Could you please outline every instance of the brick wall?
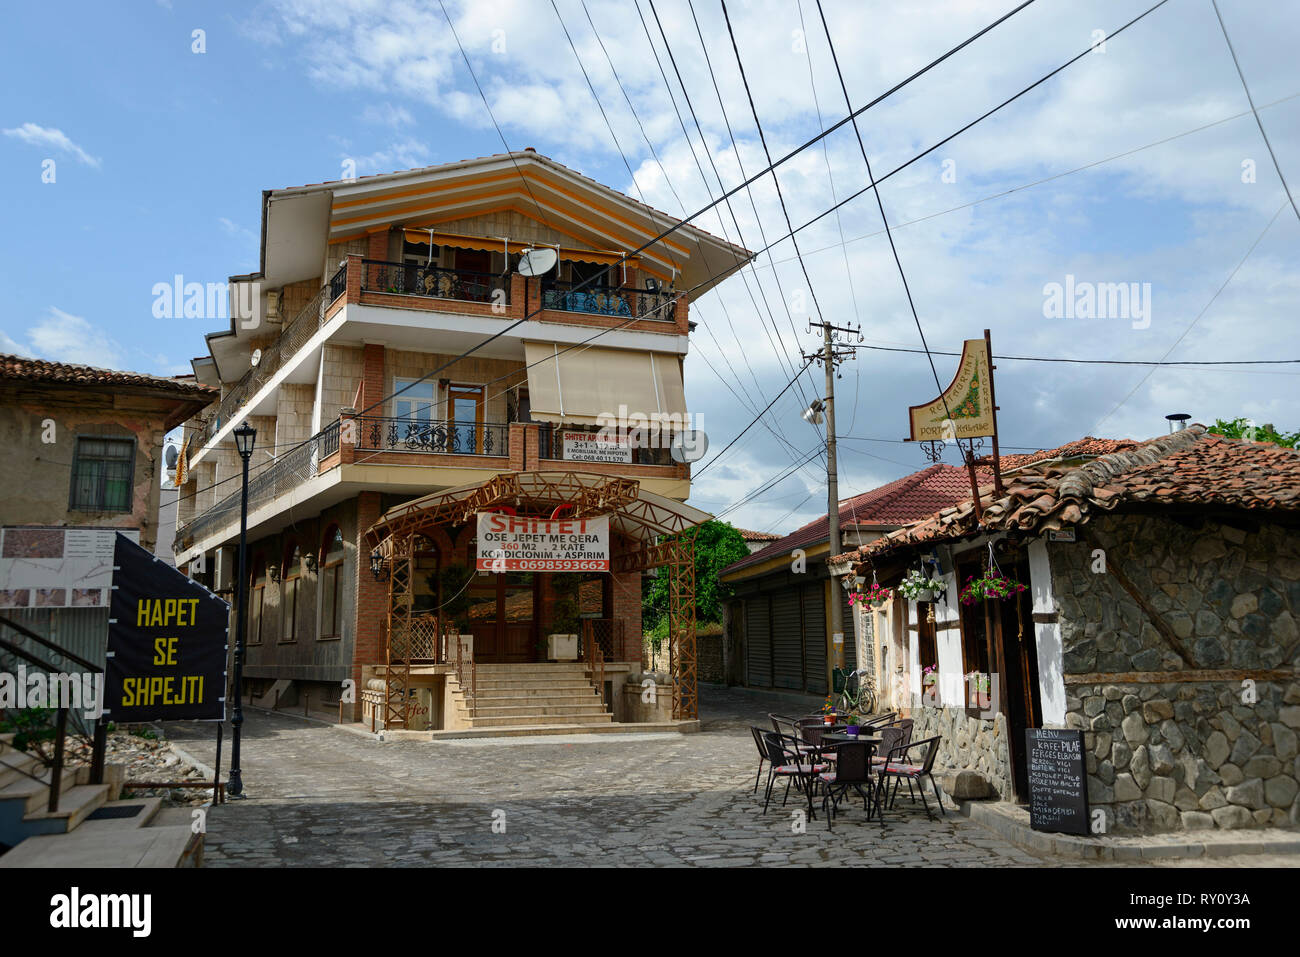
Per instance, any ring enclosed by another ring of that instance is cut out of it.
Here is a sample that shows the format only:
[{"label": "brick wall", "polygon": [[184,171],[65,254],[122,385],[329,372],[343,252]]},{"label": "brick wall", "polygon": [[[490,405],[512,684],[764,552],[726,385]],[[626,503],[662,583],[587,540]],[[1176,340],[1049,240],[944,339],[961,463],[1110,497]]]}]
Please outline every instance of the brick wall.
[{"label": "brick wall", "polygon": [[[381,497],[378,492],[368,491],[360,494],[356,501],[356,520],[354,540],[357,558],[355,569],[355,601],[352,606],[355,613],[354,637],[351,676],[358,691],[361,687],[361,665],[381,663],[384,659],[383,632],[388,610],[388,582],[375,580],[369,566],[370,549],[364,534],[381,515]],[[360,695],[353,709],[354,720],[360,719]]]}]

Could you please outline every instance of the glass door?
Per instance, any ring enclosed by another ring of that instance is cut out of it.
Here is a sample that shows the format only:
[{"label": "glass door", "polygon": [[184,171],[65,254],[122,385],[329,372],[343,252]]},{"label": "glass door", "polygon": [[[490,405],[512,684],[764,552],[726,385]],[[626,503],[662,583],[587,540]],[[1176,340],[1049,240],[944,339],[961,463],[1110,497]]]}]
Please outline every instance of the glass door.
[{"label": "glass door", "polygon": [[479,386],[453,386],[449,388],[449,408],[452,432],[452,446],[451,451],[463,454],[478,454],[481,446],[481,429],[483,414],[483,388]]}]

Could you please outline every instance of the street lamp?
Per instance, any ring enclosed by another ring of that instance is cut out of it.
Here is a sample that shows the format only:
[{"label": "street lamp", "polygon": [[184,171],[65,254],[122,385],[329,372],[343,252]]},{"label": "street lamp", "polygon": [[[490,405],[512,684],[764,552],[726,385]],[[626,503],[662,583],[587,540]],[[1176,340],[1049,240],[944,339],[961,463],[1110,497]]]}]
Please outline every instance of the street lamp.
[{"label": "street lamp", "polygon": [[375,548],[370,555],[370,568],[376,581],[383,581],[386,577],[387,570],[385,566],[385,561],[382,554],[378,548]]},{"label": "street lamp", "polygon": [[243,720],[242,707],[242,674],[245,644],[247,579],[246,562],[246,547],[249,463],[254,450],[256,430],[245,422],[233,431],[237,450],[242,461],[242,477],[240,533],[237,567],[237,621],[234,666],[234,709],[231,720],[232,730],[232,761],[227,790],[230,795],[240,797],[243,791],[240,764],[240,737]]}]

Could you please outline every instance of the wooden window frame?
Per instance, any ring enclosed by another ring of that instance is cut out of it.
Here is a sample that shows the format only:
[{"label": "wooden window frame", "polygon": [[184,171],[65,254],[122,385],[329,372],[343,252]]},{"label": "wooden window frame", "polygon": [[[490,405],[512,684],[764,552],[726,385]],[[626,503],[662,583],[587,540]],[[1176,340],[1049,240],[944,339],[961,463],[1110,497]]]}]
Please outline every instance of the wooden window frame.
[{"label": "wooden window frame", "polygon": [[[135,436],[117,435],[78,434],[75,441],[68,502],[68,509],[72,511],[129,514],[133,511],[135,468],[138,446]],[[126,484],[126,502],[123,508],[110,507],[105,503],[107,482],[106,473],[101,474],[94,505],[88,505],[77,501],[77,492],[79,481],[79,471],[84,461],[114,462],[122,460],[82,454],[82,442],[89,442],[122,443],[130,446]]]},{"label": "wooden window frame", "polygon": [[474,451],[470,454],[477,454],[483,443],[483,430],[486,400],[486,390],[483,384],[453,383],[448,384],[446,396],[446,421],[448,430],[454,430],[469,425],[459,423],[455,416],[455,403],[458,393],[472,393],[475,397]]}]

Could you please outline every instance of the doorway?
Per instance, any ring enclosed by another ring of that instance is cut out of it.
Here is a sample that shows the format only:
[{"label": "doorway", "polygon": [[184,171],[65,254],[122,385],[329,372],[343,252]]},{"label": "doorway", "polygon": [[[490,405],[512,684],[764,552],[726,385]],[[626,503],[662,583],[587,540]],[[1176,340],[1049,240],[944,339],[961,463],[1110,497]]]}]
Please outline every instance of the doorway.
[{"label": "doorway", "polygon": [[502,573],[475,573],[468,588],[470,631],[474,638],[474,658],[482,663],[518,663],[534,661],[537,643],[538,601],[539,597],[538,576],[531,572],[506,572]]}]

